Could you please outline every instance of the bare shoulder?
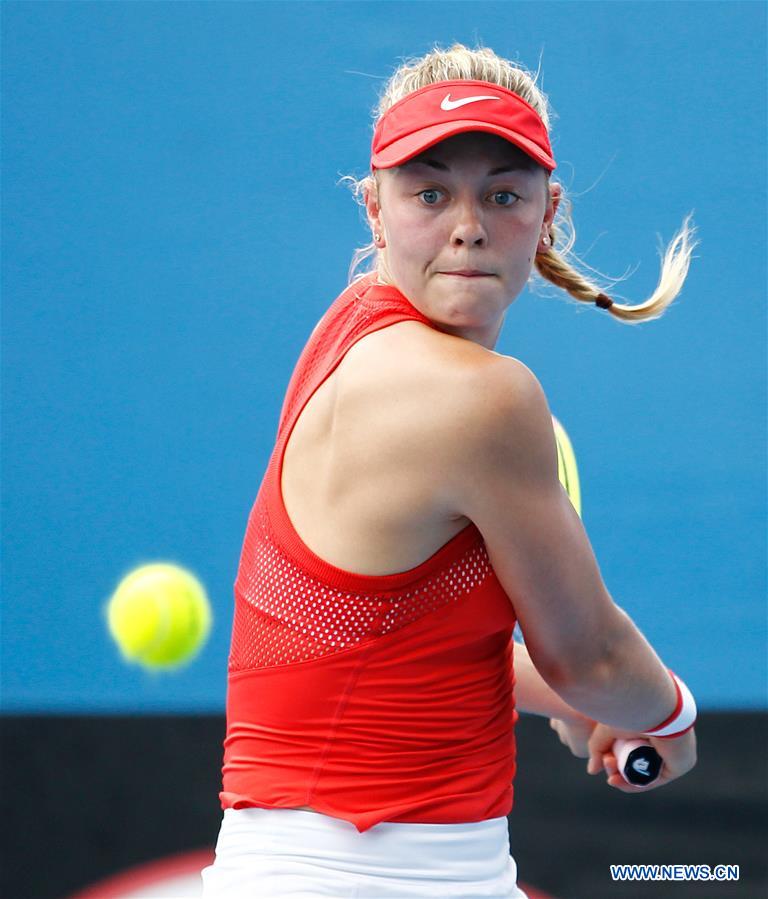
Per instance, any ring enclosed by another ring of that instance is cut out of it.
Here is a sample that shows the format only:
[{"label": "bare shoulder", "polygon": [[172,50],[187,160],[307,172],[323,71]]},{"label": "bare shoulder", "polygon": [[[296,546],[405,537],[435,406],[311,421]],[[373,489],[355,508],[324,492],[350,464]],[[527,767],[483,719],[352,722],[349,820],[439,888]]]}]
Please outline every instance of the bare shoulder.
[{"label": "bare shoulder", "polygon": [[450,433],[440,433],[440,439],[466,443],[469,427],[479,439],[490,438],[497,429],[504,431],[502,424],[510,414],[524,415],[526,411],[546,406],[543,389],[533,372],[518,359],[497,353],[468,340],[443,333],[411,322],[415,327],[410,333],[404,330],[398,337],[415,340],[414,345],[403,349],[396,357],[401,367],[404,359],[414,360],[415,365],[403,369],[416,377],[422,386],[424,403],[443,416]]},{"label": "bare shoulder", "polygon": [[428,385],[432,380],[429,375],[433,374],[442,389],[443,398],[449,405],[453,402],[466,407],[465,412],[481,414],[485,412],[494,413],[499,405],[515,405],[543,398],[543,390],[534,373],[518,359],[489,350],[469,340],[447,334],[414,321],[409,321],[370,335],[368,339],[379,337],[385,351],[395,356],[400,371],[405,360],[415,360],[418,365],[418,373]]},{"label": "bare shoulder", "polygon": [[397,375],[390,384],[398,383],[398,411],[407,425],[401,441],[420,446],[419,456],[429,467],[432,477],[441,485],[442,507],[452,517],[476,518],[477,506],[482,506],[497,481],[508,479],[511,467],[523,481],[548,481],[552,487],[557,481],[557,456],[551,417],[543,388],[533,372],[521,360],[491,351],[470,341],[439,332],[414,322],[399,330],[382,333],[383,357],[397,360]]},{"label": "bare shoulder", "polygon": [[543,388],[535,374],[521,360],[484,350],[485,355],[479,355],[459,373],[449,403],[450,419],[454,422],[448,440],[451,448],[450,459],[454,501],[459,513],[476,520],[489,492],[494,492],[500,479],[507,482],[513,473],[517,482],[555,485],[557,481],[557,454],[551,415]]},{"label": "bare shoulder", "polygon": [[[396,459],[399,472],[408,470],[411,482],[428,484],[439,515],[451,518],[465,517],[474,519],[473,509],[493,487],[493,478],[504,479],[510,464],[522,472],[529,456],[542,460],[556,479],[556,450],[549,411],[541,385],[531,370],[516,358],[496,353],[467,340],[441,332],[410,320],[368,335],[347,353],[349,378],[345,381],[347,420],[368,423],[361,429],[371,445],[366,447],[366,455],[385,450],[387,460]],[[479,483],[488,474],[492,482]]]},{"label": "bare shoulder", "polygon": [[556,459],[555,441],[550,409],[542,386],[535,374],[525,364],[513,357],[496,355],[493,363],[480,373],[480,383],[475,385],[475,391],[483,394],[485,401],[476,409],[477,433],[476,452],[482,453],[487,464],[493,462],[499,450],[508,462],[511,458],[515,465],[525,464],[527,468],[535,468],[542,462],[549,471],[556,470],[550,463]]},{"label": "bare shoulder", "polygon": [[522,362],[514,357],[486,351],[487,355],[475,366],[468,369],[467,374],[466,393],[462,398],[467,405],[467,413],[476,415],[477,423],[482,426],[484,435],[491,436],[497,431],[502,435],[510,432],[505,426],[508,414],[516,419],[541,416],[542,412],[548,413],[547,402],[543,389],[536,375]]}]

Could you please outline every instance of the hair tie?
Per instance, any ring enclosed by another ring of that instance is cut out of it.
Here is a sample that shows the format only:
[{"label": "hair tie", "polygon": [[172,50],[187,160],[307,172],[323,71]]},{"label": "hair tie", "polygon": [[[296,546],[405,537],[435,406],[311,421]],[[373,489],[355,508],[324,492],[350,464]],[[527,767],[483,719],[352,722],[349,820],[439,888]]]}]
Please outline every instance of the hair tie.
[{"label": "hair tie", "polygon": [[599,293],[595,298],[594,302],[598,307],[606,309],[610,308],[613,304],[614,301],[604,293]]}]

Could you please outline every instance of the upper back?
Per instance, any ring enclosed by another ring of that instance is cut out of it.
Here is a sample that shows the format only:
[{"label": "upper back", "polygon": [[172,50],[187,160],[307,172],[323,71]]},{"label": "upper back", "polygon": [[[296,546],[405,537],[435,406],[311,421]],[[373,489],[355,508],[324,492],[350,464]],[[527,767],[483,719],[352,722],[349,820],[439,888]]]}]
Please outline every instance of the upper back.
[{"label": "upper back", "polygon": [[442,333],[418,321],[404,321],[374,332],[357,341],[304,407],[291,433],[284,454],[281,483],[284,506],[298,535],[318,556],[344,570],[380,576],[417,567],[471,521],[456,508],[451,483],[456,442],[463,440],[463,405],[468,401],[474,370],[494,354],[474,343]]}]

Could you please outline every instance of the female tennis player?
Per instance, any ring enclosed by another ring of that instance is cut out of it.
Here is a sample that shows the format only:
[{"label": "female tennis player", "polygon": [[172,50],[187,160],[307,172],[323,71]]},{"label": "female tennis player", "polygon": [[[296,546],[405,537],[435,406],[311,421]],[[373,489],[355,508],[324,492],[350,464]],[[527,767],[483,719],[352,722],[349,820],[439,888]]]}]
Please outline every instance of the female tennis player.
[{"label": "female tennis player", "polygon": [[[551,413],[538,379],[520,360],[493,352],[506,314],[535,268],[542,277],[621,322],[635,323],[660,316],[682,288],[690,258],[693,231],[686,222],[666,251],[657,290],[641,305],[619,305],[577,269],[562,225],[568,223],[563,188],[554,182],[547,101],[528,72],[490,51],[457,45],[402,64],[385,86],[374,125],[370,175],[353,185],[366,210],[374,241],[355,255],[348,285],[319,320],[295,367],[283,404],[275,447],[249,517],[235,587],[221,802],[223,817],[214,863],[202,872],[205,897],[523,898],[507,836],[515,770],[514,726],[519,709],[550,717],[562,740],[618,789],[635,790],[619,777],[610,749],[614,738],[645,736],[664,759],[663,786],[695,764],[694,702],[683,682],[666,667],[605,586],[585,530],[559,481]],[[374,266],[356,277],[354,269],[369,256]],[[511,639],[518,622],[527,645]]]}]

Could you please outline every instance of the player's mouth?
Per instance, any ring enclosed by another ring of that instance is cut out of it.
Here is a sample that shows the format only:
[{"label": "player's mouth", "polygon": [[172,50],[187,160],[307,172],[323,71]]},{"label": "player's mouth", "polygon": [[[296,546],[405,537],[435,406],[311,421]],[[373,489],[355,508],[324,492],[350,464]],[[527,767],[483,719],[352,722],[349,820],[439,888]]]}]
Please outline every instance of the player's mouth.
[{"label": "player's mouth", "polygon": [[491,277],[494,276],[490,273],[478,270],[459,270],[455,271],[448,271],[440,272],[440,274],[457,277],[468,278]]}]

